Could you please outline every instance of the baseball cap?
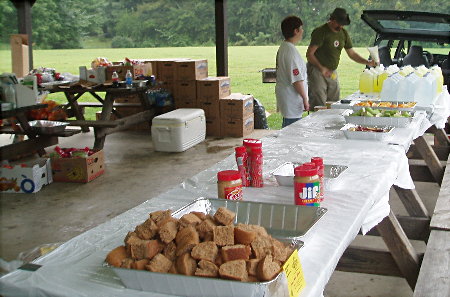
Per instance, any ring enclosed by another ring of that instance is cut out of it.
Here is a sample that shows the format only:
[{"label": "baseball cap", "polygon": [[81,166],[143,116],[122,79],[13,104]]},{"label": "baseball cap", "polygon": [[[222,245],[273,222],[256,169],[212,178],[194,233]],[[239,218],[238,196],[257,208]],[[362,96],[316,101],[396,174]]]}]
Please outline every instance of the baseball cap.
[{"label": "baseball cap", "polygon": [[349,15],[347,13],[345,9],[341,8],[337,8],[331,13],[330,18],[335,20],[341,25],[349,25],[350,23]]}]

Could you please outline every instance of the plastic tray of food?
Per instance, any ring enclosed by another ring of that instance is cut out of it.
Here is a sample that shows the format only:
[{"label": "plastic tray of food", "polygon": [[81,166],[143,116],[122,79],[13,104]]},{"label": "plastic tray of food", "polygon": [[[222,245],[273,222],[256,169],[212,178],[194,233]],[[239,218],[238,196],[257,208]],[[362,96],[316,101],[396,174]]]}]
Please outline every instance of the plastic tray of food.
[{"label": "plastic tray of food", "polygon": [[[282,292],[281,296],[289,296],[285,272],[280,272],[272,281],[262,282],[244,282],[213,278],[200,277],[166,273],[159,273],[141,270],[112,267],[113,271],[117,274],[127,288],[139,290],[180,296],[205,297],[220,297],[237,296],[248,297],[267,296],[274,292]],[[265,227],[268,233],[278,239],[290,240],[294,248],[299,249],[304,243],[297,238],[303,235],[326,213],[327,209],[320,207],[275,204],[217,199],[198,198],[191,203],[173,212],[172,216],[177,218],[194,211],[213,215],[219,207],[224,207],[236,213],[234,223],[255,224]]]},{"label": "plastic tray of food", "polygon": [[379,116],[381,117],[373,116],[354,116],[352,115],[355,111],[348,110],[343,114],[345,119],[346,123],[349,123],[357,125],[370,126],[389,126],[402,128],[406,127],[410,125],[416,113],[411,111],[410,116],[406,117],[402,116],[398,117],[391,116],[389,117]]},{"label": "plastic tray of food", "polygon": [[344,134],[347,139],[370,140],[383,140],[391,136],[392,132],[395,128],[390,126],[381,127],[375,126],[359,125],[351,124],[347,124],[340,129]]},{"label": "plastic tray of food", "polygon": [[[284,186],[289,186],[293,187],[294,184],[293,180],[294,176],[294,168],[302,163],[291,162],[286,162],[272,172],[277,181],[279,185]],[[324,164],[324,184],[325,190],[331,190],[333,185],[338,179],[341,175],[348,167],[344,165],[336,165]]]},{"label": "plastic tray of food", "polygon": [[40,120],[34,120],[36,121],[32,121],[28,122],[29,125],[32,131],[33,131],[40,134],[54,134],[64,132],[65,129],[68,124],[69,123],[56,121]]},{"label": "plastic tray of food", "polygon": [[413,102],[393,101],[373,101],[367,100],[369,101],[360,101],[354,102],[351,106],[353,110],[357,110],[361,109],[365,107],[370,107],[373,109],[396,110],[405,111],[414,111],[414,110],[416,106],[417,102]]}]

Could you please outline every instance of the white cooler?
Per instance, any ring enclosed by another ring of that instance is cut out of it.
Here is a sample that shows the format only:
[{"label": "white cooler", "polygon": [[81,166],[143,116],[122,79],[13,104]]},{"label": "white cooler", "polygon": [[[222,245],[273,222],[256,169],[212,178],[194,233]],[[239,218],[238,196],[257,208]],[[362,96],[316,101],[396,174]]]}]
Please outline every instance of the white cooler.
[{"label": "white cooler", "polygon": [[174,152],[182,152],[199,143],[205,140],[206,128],[206,123],[203,109],[182,108],[154,117],[152,123],[151,131],[154,149],[157,151]]}]

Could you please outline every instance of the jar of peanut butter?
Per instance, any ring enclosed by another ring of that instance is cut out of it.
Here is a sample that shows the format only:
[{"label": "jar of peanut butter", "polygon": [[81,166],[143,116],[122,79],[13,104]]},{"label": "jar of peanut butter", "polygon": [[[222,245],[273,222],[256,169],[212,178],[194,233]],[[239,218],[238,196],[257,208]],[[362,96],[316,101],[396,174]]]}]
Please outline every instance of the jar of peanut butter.
[{"label": "jar of peanut butter", "polygon": [[302,165],[294,168],[294,203],[297,205],[316,206],[320,206],[320,180],[318,174],[318,169],[314,164],[306,163]]},{"label": "jar of peanut butter", "polygon": [[239,171],[233,170],[227,170],[218,172],[217,176],[218,182],[217,181],[218,187],[218,197],[223,199],[236,200],[242,200],[242,180]]}]

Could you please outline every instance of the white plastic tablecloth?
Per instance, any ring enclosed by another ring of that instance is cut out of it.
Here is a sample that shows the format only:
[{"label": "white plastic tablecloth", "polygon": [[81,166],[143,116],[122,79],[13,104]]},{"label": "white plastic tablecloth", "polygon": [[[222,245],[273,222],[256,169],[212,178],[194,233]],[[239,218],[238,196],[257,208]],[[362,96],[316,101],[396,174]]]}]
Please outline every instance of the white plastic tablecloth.
[{"label": "white plastic tablecloth", "polygon": [[[343,253],[362,227],[368,229],[382,220],[385,215],[389,189],[394,184],[407,188],[413,186],[409,172],[404,147],[375,141],[346,140],[338,129],[324,127],[340,124],[342,116],[332,111],[323,111],[290,126],[273,135],[263,139],[265,188],[244,188],[244,200],[293,204],[293,188],[278,186],[271,172],[286,161],[305,162],[314,156],[322,156],[326,164],[347,165],[348,169],[339,177],[339,182],[325,193],[325,200],[321,205],[329,210],[302,239],[306,243],[299,253],[307,285],[299,296],[321,296],[324,288]],[[103,261],[110,250],[123,243],[124,236],[137,225],[145,220],[150,212],[161,209],[176,209],[200,197],[217,197],[216,174],[220,170],[236,168],[234,154],[230,156],[208,169],[201,172],[170,190],[68,241],[52,252],[33,262],[43,266],[34,272],[17,270],[0,278],[0,294],[7,296],[127,296],[164,296],[164,295],[127,289],[110,269],[102,266]],[[417,131],[418,125],[411,130]]]}]

